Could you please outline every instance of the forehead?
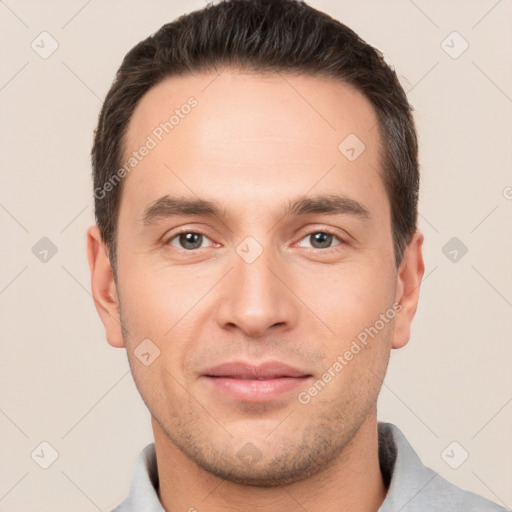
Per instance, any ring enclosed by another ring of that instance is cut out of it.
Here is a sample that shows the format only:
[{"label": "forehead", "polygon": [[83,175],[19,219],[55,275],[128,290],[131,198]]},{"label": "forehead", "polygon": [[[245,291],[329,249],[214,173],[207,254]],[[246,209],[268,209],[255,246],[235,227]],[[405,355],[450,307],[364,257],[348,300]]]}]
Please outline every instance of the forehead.
[{"label": "forehead", "polygon": [[[144,94],[132,116],[125,138],[123,164],[132,158],[134,152],[143,153],[127,174],[122,201],[141,208],[165,193],[171,193],[217,199],[225,197],[234,205],[239,196],[241,204],[249,198],[256,203],[288,194],[296,196],[305,194],[315,186],[315,192],[332,192],[333,186],[361,195],[364,189],[369,194],[384,194],[380,173],[380,140],[376,114],[370,102],[354,88],[335,79],[279,73],[258,74],[225,69],[218,73],[193,74],[167,78]],[[145,146],[151,149],[141,151]]]}]

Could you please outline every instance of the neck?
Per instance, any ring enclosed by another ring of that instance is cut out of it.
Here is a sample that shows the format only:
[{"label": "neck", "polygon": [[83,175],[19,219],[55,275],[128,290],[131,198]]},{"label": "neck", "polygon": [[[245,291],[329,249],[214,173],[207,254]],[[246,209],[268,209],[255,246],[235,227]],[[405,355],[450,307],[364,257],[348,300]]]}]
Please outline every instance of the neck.
[{"label": "neck", "polygon": [[154,418],[152,420],[158,471],[160,483],[159,498],[166,511],[200,511],[206,509],[210,512],[242,511],[249,510],[263,512],[283,509],[291,512],[316,511],[329,512],[340,511],[363,512],[377,511],[385,497],[386,491],[379,465],[378,454],[378,439],[376,411],[372,411],[353,438],[340,455],[329,467],[301,481],[279,487],[256,487],[237,484],[220,478],[204,470],[180,451],[171,441]]}]

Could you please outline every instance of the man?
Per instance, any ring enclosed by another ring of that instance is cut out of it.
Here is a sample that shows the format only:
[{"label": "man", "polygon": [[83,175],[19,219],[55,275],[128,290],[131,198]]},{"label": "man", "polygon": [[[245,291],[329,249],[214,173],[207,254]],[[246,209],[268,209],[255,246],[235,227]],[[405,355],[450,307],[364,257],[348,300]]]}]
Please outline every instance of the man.
[{"label": "man", "polygon": [[112,347],[125,347],[135,383],[151,414],[155,442],[144,449],[136,465],[129,496],[115,511],[274,510],[301,511],[491,511],[503,509],[481,497],[455,487],[422,464],[402,434],[394,425],[377,423],[376,404],[391,350],[407,344],[423,275],[422,236],[416,227],[419,178],[416,135],[409,104],[398,80],[379,53],[342,24],[296,0],[232,0],[197,11],[165,26],[127,53],[102,109],[92,151],[97,225],[88,230],[88,252],[95,303]]}]

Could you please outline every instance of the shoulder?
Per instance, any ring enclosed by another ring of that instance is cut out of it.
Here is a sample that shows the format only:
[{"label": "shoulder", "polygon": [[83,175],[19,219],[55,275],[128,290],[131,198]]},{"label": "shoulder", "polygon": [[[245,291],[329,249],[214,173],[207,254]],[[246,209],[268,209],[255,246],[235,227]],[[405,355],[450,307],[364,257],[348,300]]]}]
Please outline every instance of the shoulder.
[{"label": "shoulder", "polygon": [[394,425],[387,423],[379,423],[379,458],[383,474],[389,481],[388,493],[381,507],[378,512],[427,512],[432,511],[455,512],[505,512],[506,509],[474,493],[463,489],[449,482],[437,473],[423,464],[401,431]]},{"label": "shoulder", "polygon": [[111,512],[165,512],[158,498],[158,489],[159,485],[154,442],[144,448],[140,453],[137,459],[130,486],[129,494],[125,500]]}]

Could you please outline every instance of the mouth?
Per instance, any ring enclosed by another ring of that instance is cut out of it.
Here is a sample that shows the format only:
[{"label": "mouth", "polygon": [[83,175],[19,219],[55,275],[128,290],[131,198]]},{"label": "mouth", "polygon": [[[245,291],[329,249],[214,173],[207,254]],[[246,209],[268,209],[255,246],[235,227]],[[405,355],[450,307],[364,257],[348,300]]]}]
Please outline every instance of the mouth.
[{"label": "mouth", "polygon": [[270,361],[257,365],[253,365],[243,362],[235,362],[225,363],[206,370],[202,375],[214,391],[238,400],[249,402],[262,402],[274,400],[303,386],[313,375],[297,368],[275,361]]}]

